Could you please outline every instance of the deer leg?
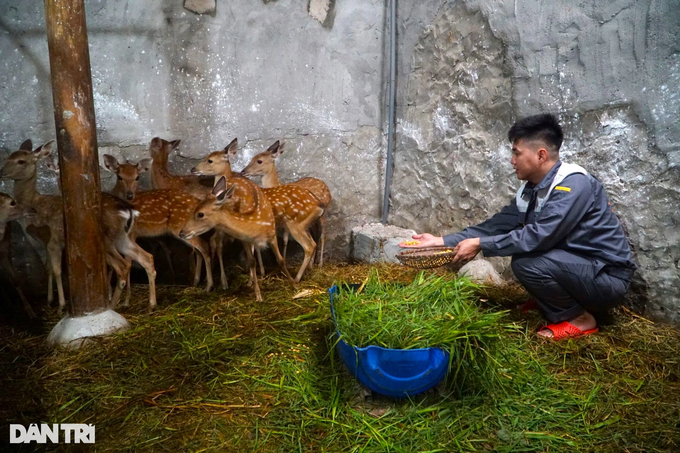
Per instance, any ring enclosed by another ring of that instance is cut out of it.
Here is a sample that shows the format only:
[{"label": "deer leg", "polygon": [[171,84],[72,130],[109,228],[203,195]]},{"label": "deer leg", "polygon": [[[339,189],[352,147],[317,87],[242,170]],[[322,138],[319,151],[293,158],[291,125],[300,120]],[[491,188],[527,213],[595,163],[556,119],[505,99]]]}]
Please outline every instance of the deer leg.
[{"label": "deer leg", "polygon": [[152,255],[141,248],[136,242],[130,241],[127,240],[122,251],[124,256],[130,260],[137,261],[146,271],[149,283],[149,303],[148,312],[151,313],[155,308],[157,304],[156,297],[155,281],[156,273],[154,265],[154,260]]},{"label": "deer leg", "polygon": [[265,272],[263,264],[263,261],[260,249],[255,249],[256,251],[257,262],[258,262],[260,274],[262,276],[264,276]]},{"label": "deer leg", "polygon": [[210,239],[210,244],[211,258],[214,259],[216,254],[219,262],[220,268],[220,273],[221,285],[224,290],[228,289],[228,284],[224,265],[223,256],[223,251],[225,234],[221,231],[215,230],[215,232]]},{"label": "deer leg", "polygon": [[62,250],[60,246],[51,241],[48,245],[49,251],[50,264],[57,288],[59,304],[59,312],[60,314],[65,307],[66,303],[64,293],[62,277]]},{"label": "deer leg", "polygon": [[[248,288],[253,286],[253,281],[252,274],[250,274],[250,270],[247,253],[245,253],[246,255],[246,271],[248,272],[249,278],[247,284]],[[248,245],[247,243],[243,242],[244,250],[246,246],[250,247],[252,255],[257,256],[255,250],[255,246],[253,245]]]},{"label": "deer leg", "polygon": [[112,267],[109,262],[109,267],[107,270],[107,279],[106,279],[108,291],[107,297],[109,301],[112,301],[113,291],[111,287],[111,280],[113,272],[114,272]]},{"label": "deer leg", "polygon": [[194,279],[193,282],[192,286],[196,287],[197,286],[199,285],[200,281],[202,268],[204,260],[203,254],[195,253]]},{"label": "deer leg", "polygon": [[187,242],[196,249],[200,253],[196,255],[200,261],[196,268],[196,272],[194,280],[195,286],[197,286],[200,279],[201,262],[200,259],[204,260],[206,265],[206,273],[207,283],[205,291],[209,293],[213,286],[213,282],[210,253],[209,248],[209,243],[200,237],[194,237]]},{"label": "deer leg", "polygon": [[249,269],[250,277],[253,282],[257,302],[262,302],[262,298],[257,278],[257,274],[256,265],[252,250],[250,244],[244,242],[243,244],[246,255],[247,266]]},{"label": "deer leg", "polygon": [[[116,271],[117,278],[117,282],[115,289],[111,298],[111,307],[116,308],[120,299],[123,289],[126,289],[126,294],[129,294],[129,277],[131,265],[131,261],[120,257],[120,262]],[[125,304],[124,302],[123,306],[129,306],[129,299],[126,297]]]},{"label": "deer leg", "polygon": [[118,297],[120,296],[120,292],[126,285],[125,275],[123,275],[124,264],[119,264],[124,260],[121,256],[115,257],[107,253],[107,262],[108,266],[107,275],[108,300],[112,302],[111,306],[114,307],[117,305],[118,299],[113,302],[115,293],[113,288],[111,286],[111,279],[114,272],[117,278],[115,286],[116,290],[118,290]]},{"label": "deer leg", "polygon": [[[130,305],[131,295],[131,272],[128,272],[126,277],[126,281],[125,292],[126,292],[124,301],[123,302],[122,306],[127,307]],[[148,271],[147,274],[148,276]],[[155,277],[155,272],[154,275]]]},{"label": "deer leg", "polygon": [[277,262],[280,266],[284,274],[289,280],[291,283],[295,283],[287,268],[284,260],[279,250],[278,245],[278,241],[275,235],[274,238],[269,241],[269,245],[272,249],[276,258]]},{"label": "deer leg", "polygon": [[[138,262],[140,261],[129,255],[134,252],[137,248],[148,254],[148,253],[137,244],[136,239],[136,234],[132,233],[119,238],[116,247],[124,257],[126,263],[125,284],[125,297],[121,306],[126,307],[130,307],[131,293],[131,275],[132,261],[134,260]],[[154,286],[156,274],[153,259],[151,262],[153,273]],[[164,238],[159,238],[159,243],[163,244]],[[145,268],[148,279],[149,277],[149,271]],[[155,292],[154,294],[154,302],[155,300]],[[174,278],[174,271],[171,270],[173,273]],[[171,262],[170,267],[172,268]]]},{"label": "deer leg", "polygon": [[110,298],[110,303],[109,305],[111,309],[115,309],[117,306],[120,299],[122,292],[122,288],[121,290],[120,285],[116,285],[115,289],[112,294]]},{"label": "deer leg", "polygon": [[[313,225],[308,229],[310,237],[313,241],[315,246],[314,245],[314,250],[311,258],[306,268],[307,269],[312,270],[314,267],[316,257],[316,253],[318,250],[318,243],[315,236],[316,229],[315,227],[318,222],[313,222]],[[314,229],[314,232],[311,230]]]},{"label": "deer leg", "polygon": [[298,243],[303,247],[304,253],[304,257],[303,262],[295,278],[295,282],[298,283],[301,279],[310,261],[313,257],[316,248],[316,244],[309,233],[307,223],[301,223],[303,224],[290,225],[290,232]]},{"label": "deer leg", "polygon": [[222,288],[227,291],[228,287],[228,281],[226,275],[223,257],[224,244],[226,236],[224,232],[217,231],[216,234],[218,236],[216,240],[217,244],[216,249],[220,267],[220,276]]},{"label": "deer leg", "polygon": [[[110,302],[110,307],[115,308],[118,302],[122,289],[125,284],[125,261],[115,248],[107,246],[106,249],[106,261],[109,268],[107,274],[108,276],[107,283],[109,295],[108,298]],[[110,284],[112,272],[115,272],[117,277],[116,287],[113,293]]]},{"label": "deer leg", "polygon": [[320,232],[319,237],[319,245],[316,251],[316,260],[320,269],[323,265],[323,257],[325,245],[325,238],[326,216],[326,212],[319,218],[319,228]]},{"label": "deer leg", "polygon": [[310,264],[313,260],[317,245],[316,244],[308,231],[303,231],[300,239],[304,238],[305,243],[301,245],[303,245],[304,253],[304,257],[303,262],[295,278],[296,283],[300,281],[305,271]]},{"label": "deer leg", "polygon": [[284,262],[284,264],[287,256],[287,248],[289,237],[289,231],[287,227],[283,232],[283,250],[282,255]]}]

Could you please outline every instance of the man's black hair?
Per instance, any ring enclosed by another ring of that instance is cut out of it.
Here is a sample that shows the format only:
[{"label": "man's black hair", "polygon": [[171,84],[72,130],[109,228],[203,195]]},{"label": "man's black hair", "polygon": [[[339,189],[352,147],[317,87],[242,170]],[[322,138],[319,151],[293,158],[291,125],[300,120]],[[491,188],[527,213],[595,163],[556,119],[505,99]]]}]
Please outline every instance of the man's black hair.
[{"label": "man's black hair", "polygon": [[508,138],[511,143],[515,143],[516,141],[521,139],[530,141],[533,140],[540,140],[553,147],[551,151],[558,152],[563,142],[563,133],[562,129],[554,115],[545,113],[524,118],[516,122],[510,129],[508,133]]}]

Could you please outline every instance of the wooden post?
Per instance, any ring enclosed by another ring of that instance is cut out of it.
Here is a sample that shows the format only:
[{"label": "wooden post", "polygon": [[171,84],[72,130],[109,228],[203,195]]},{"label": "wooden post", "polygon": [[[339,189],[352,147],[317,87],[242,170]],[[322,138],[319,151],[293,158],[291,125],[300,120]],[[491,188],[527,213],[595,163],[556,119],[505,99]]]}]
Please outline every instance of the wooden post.
[{"label": "wooden post", "polygon": [[76,317],[101,310],[106,308],[106,269],[101,222],[101,199],[95,118],[84,0],[44,0],[54,108],[63,200],[70,295],[70,316]]}]

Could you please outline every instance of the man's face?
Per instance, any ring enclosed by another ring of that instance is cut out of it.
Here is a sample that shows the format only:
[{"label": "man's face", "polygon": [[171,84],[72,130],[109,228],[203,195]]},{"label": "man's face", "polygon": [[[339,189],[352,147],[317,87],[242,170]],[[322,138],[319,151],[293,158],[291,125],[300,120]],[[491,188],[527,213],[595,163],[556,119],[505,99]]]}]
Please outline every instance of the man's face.
[{"label": "man's face", "polygon": [[521,139],[513,142],[511,163],[519,180],[531,180],[534,175],[540,173],[541,165],[539,149],[546,147],[541,142],[531,141]]}]

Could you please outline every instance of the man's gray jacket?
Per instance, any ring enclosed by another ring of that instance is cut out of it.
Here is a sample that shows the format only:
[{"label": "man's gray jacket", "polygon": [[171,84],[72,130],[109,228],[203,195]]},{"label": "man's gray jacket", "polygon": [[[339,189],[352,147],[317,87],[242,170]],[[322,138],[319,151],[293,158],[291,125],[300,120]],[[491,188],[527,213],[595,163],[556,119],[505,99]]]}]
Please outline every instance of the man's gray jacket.
[{"label": "man's gray jacket", "polygon": [[510,256],[556,249],[560,249],[591,259],[598,269],[606,268],[607,273],[629,279],[637,266],[632,262],[630,247],[622,227],[611,207],[602,184],[593,176],[580,173],[569,174],[547,195],[547,199],[540,205],[540,212],[536,213],[537,199],[550,188],[562,164],[559,160],[537,186],[527,182],[517,196],[529,200],[527,212],[520,212],[516,199],[492,217],[478,225],[469,227],[458,233],[444,236],[445,246],[453,247],[464,239],[479,237],[481,248],[485,256]]}]

